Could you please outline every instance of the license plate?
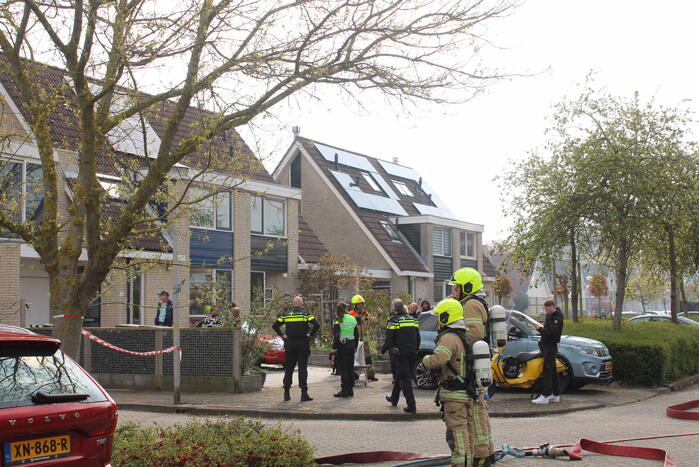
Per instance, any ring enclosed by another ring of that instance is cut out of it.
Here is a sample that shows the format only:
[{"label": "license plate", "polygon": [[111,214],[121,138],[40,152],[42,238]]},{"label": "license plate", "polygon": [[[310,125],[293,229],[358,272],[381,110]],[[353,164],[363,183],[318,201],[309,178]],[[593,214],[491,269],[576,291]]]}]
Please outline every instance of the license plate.
[{"label": "license plate", "polygon": [[613,366],[613,363],[611,362],[607,362],[609,363],[605,363],[604,367],[605,368],[603,369],[607,371],[612,370]]},{"label": "license plate", "polygon": [[4,464],[7,466],[29,464],[35,462],[63,457],[70,455],[71,451],[71,440],[69,435],[56,436],[29,440],[10,442],[4,443]]}]

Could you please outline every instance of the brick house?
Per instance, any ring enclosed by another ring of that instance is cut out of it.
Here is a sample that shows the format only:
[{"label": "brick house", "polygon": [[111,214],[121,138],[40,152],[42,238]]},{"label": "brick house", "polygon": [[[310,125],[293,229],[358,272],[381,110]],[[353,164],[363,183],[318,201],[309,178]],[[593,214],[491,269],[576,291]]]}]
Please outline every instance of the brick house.
[{"label": "brick house", "polygon": [[[214,138],[182,160],[175,169],[169,191],[178,195],[197,176],[190,196],[217,193],[181,212],[168,223],[160,224],[156,232],[135,236],[126,245],[86,316],[85,326],[111,326],[122,323],[152,324],[158,292],[167,289],[175,299],[180,323],[186,326],[199,320],[206,313],[199,298],[204,286],[216,282],[226,287],[244,312],[249,309],[252,291],[258,288],[267,291],[274,287],[289,291],[294,289],[299,264],[315,262],[327,250],[300,215],[301,190],[275,182],[237,132],[231,130]],[[48,277],[34,248],[0,230],[0,323],[31,325],[50,322]],[[41,213],[41,163],[28,126],[19,94],[10,79],[0,72],[0,136],[6,136],[7,144],[0,149],[0,178],[15,177],[21,194],[21,220],[29,222]],[[173,110],[174,103],[165,102],[157,112],[151,109],[135,122],[126,120],[109,137],[113,152],[98,159],[98,178],[105,191],[103,221],[105,225],[118,214],[130,169],[136,171],[149,163],[148,153],[156,153],[165,129],[162,116]],[[62,187],[61,209],[66,209],[72,195],[71,188],[76,176],[76,157],[79,146],[79,125],[74,110],[68,105],[60,106],[49,118]],[[186,138],[215,114],[190,107],[178,131],[175,142]],[[59,87],[68,79],[62,69],[36,64],[37,77],[48,87]],[[30,197],[28,186],[38,187]],[[88,261],[84,250],[80,262]],[[20,304],[24,304],[26,312],[20,313]]]},{"label": "brick house", "polygon": [[484,275],[487,290],[492,282],[492,269],[485,273],[482,243],[483,225],[458,220],[418,173],[411,168],[398,164],[396,160],[389,162],[295,135],[295,139],[272,174],[277,183],[300,189],[302,193],[301,211],[305,219],[332,255],[346,255],[354,262],[364,267],[375,278],[377,287],[390,290],[390,294],[408,293],[415,299],[441,300],[450,290],[446,283],[453,271],[462,267],[474,267]]}]

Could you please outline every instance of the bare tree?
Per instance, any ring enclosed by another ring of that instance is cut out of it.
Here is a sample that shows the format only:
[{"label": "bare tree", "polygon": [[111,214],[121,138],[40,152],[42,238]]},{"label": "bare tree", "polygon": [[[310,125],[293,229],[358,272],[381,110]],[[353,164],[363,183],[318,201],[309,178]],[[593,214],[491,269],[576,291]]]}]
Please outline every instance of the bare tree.
[{"label": "bare tree", "polygon": [[[477,51],[485,45],[483,24],[510,12],[517,0],[382,0],[323,1],[317,0],[175,0],[168,2],[141,0],[58,0],[45,3],[33,0],[6,0],[1,2],[0,47],[4,55],[0,61],[3,83],[15,89],[31,140],[41,156],[43,197],[42,216],[37,223],[19,219],[0,210],[0,225],[35,247],[49,275],[51,313],[81,316],[134,230],[147,230],[158,217],[147,208],[179,163],[221,135],[273,109],[274,105],[298,93],[314,93],[314,85],[333,85],[350,94],[371,89],[400,101],[465,102],[499,74],[486,72],[476,61]],[[104,192],[96,175],[102,154],[112,163],[121,164],[112,140],[125,123],[138,124],[145,119],[157,120],[161,130],[159,146],[151,153],[144,141],[145,163],[137,157],[129,168],[139,176],[106,229],[104,225]],[[75,355],[79,346],[80,320],[54,319],[54,335],[63,340],[67,353]],[[75,173],[67,208],[61,210],[63,159],[73,156]],[[183,133],[190,107],[201,105],[213,112]],[[56,125],[70,121],[78,131],[66,135],[56,133]],[[83,272],[77,273],[78,258],[85,247],[88,259]],[[36,59],[56,65],[62,73],[52,81],[44,78],[57,75],[56,69],[38,64]]]}]

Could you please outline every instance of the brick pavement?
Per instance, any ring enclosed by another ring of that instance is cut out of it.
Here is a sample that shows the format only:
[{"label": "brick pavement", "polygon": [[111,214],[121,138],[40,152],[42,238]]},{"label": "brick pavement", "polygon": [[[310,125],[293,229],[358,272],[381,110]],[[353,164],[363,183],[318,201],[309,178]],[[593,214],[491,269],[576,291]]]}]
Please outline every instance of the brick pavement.
[{"label": "brick pavement", "polygon": [[[186,412],[204,414],[226,414],[265,417],[283,416],[287,418],[364,420],[401,420],[413,417],[402,412],[403,399],[397,408],[391,407],[383,397],[391,390],[391,379],[389,375],[379,375],[380,382],[372,382],[366,387],[361,384],[355,387],[355,397],[350,399],[337,399],[331,395],[339,390],[339,377],[330,375],[328,368],[312,367],[309,372],[309,386],[314,402],[299,403],[300,392],[296,386],[292,388],[292,401],[282,402],[281,370],[272,370],[262,391],[248,394],[213,393],[182,393],[182,405],[172,405],[172,393],[117,390],[110,390],[110,394],[116,399],[122,409],[132,409],[165,412]],[[537,406],[530,403],[530,394],[525,391],[499,391],[490,402],[491,417],[535,416],[541,414],[563,413],[572,411],[627,404],[654,396],[656,391],[637,389],[624,389],[613,386],[587,386],[582,389],[563,396],[560,404]],[[435,391],[415,390],[418,413],[415,417],[421,419],[437,419],[438,411],[433,401]]]}]

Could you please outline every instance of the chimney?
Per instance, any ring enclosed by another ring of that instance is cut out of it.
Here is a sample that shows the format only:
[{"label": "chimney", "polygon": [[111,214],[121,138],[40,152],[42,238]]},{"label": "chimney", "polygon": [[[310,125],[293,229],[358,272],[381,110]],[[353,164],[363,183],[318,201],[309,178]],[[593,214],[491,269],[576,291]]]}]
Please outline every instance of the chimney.
[{"label": "chimney", "polygon": [[300,127],[298,126],[292,126],[292,133],[295,140],[300,134]]},{"label": "chimney", "polygon": [[399,159],[398,156],[393,156],[392,161],[394,164],[398,164],[399,163]]}]

